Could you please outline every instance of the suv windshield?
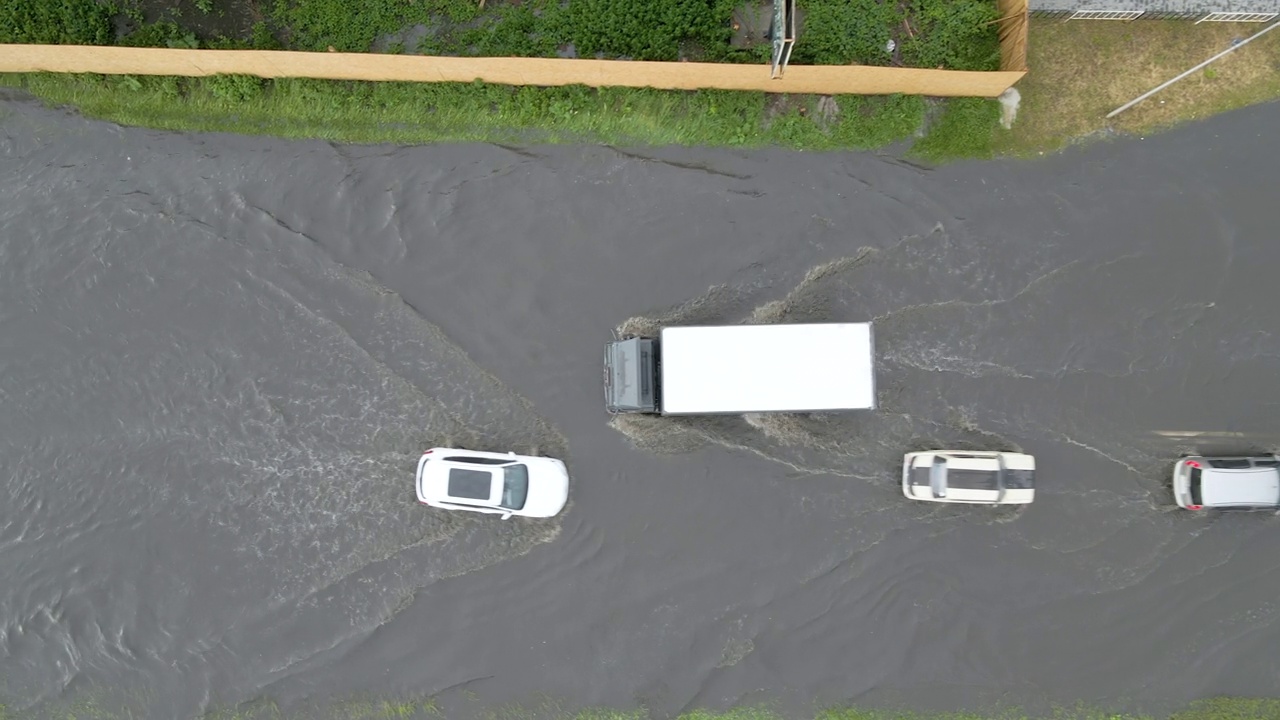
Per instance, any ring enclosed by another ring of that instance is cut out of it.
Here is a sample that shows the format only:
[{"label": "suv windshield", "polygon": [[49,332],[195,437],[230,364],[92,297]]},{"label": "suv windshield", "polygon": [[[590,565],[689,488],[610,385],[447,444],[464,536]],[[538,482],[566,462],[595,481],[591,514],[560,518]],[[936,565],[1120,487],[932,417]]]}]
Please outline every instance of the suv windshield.
[{"label": "suv windshield", "polygon": [[527,467],[521,463],[503,467],[504,479],[504,484],[501,502],[501,506],[506,509],[515,510],[523,509],[527,498],[528,488],[528,476]]}]

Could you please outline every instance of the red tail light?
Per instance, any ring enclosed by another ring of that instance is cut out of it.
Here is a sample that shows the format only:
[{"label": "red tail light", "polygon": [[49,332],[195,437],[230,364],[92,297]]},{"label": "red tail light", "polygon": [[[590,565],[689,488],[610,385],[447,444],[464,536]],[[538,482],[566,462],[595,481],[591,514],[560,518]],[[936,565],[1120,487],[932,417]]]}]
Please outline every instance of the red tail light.
[{"label": "red tail light", "polygon": [[431,450],[428,450],[423,453],[424,456],[427,455],[431,454],[435,451]]},{"label": "red tail light", "polygon": [[1187,509],[1195,511],[1201,510],[1203,506],[1199,505],[1189,505],[1188,504]]},{"label": "red tail light", "polygon": [[1196,461],[1190,460],[1185,463],[1187,467],[1192,468],[1201,468],[1201,464]]}]

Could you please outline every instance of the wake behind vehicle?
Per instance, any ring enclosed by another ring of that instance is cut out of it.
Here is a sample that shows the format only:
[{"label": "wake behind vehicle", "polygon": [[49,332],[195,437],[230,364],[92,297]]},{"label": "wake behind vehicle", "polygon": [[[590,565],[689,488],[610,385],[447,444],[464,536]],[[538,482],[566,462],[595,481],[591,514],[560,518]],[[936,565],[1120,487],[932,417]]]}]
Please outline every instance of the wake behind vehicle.
[{"label": "wake behind vehicle", "polygon": [[567,503],[569,478],[564,462],[551,458],[444,448],[433,448],[424,452],[418,463],[415,485],[418,501],[433,507],[501,515],[505,519],[515,515],[530,517],[552,517],[561,512]]},{"label": "wake behind vehicle", "polygon": [[997,505],[1028,504],[1034,500],[1035,458],[1026,454],[1006,452],[936,450],[908,453],[904,458],[902,476],[902,489],[906,498],[934,502]]},{"label": "wake behind vehicle", "polygon": [[1280,510],[1280,457],[1273,455],[1264,456],[1216,457],[1190,456],[1177,461],[1173,473],[1173,488],[1175,501],[1179,507],[1191,510],[1216,509],[1247,510]]},{"label": "wake behind vehicle", "polygon": [[604,379],[607,409],[612,413],[653,413],[665,415],[826,412],[875,408],[874,341],[871,323],[828,323],[820,324],[792,324],[664,327],[657,338],[627,338],[608,343],[604,355]]}]

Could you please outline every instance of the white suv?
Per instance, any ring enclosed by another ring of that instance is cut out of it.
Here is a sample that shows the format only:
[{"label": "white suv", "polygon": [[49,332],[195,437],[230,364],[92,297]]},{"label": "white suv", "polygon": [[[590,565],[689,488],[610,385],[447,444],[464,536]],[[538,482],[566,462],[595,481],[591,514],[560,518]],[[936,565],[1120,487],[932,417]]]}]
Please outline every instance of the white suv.
[{"label": "white suv", "polygon": [[1183,458],[1176,463],[1172,477],[1175,500],[1179,507],[1191,510],[1213,509],[1274,510],[1280,507],[1280,457],[1268,455],[1249,457],[1207,457],[1195,456]]},{"label": "white suv", "polygon": [[500,515],[505,519],[515,515],[530,517],[552,517],[561,512],[567,503],[569,478],[564,462],[552,458],[441,448],[434,448],[424,452],[419,461],[416,476],[416,493],[419,501],[433,507],[450,510],[460,510]]}]

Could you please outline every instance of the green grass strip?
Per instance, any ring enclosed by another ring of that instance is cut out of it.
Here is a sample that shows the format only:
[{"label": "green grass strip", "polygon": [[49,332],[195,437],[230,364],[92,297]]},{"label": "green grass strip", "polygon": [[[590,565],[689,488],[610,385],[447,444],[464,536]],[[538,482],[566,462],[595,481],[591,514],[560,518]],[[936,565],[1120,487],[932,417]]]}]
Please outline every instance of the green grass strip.
[{"label": "green grass strip", "polygon": [[271,135],[287,138],[318,138],[336,142],[418,144],[438,142],[569,143],[751,147],[778,146],[801,150],[871,149],[911,137],[923,122],[924,100],[909,96],[837,96],[828,100],[810,96],[770,96],[763,93],[723,91],[664,91],[648,89],[567,87],[553,88],[515,87],[485,84],[362,82],[286,79],[269,81],[243,76],[200,78],[27,74],[0,76],[0,84],[20,88],[54,105],[71,105],[90,117],[122,124],[169,130]]},{"label": "green grass strip", "polygon": [[911,155],[933,162],[942,162],[964,158],[989,158],[995,155],[994,147],[999,129],[1000,106],[997,101],[983,98],[954,98],[949,100],[937,119],[930,125],[927,135],[912,147]]}]

